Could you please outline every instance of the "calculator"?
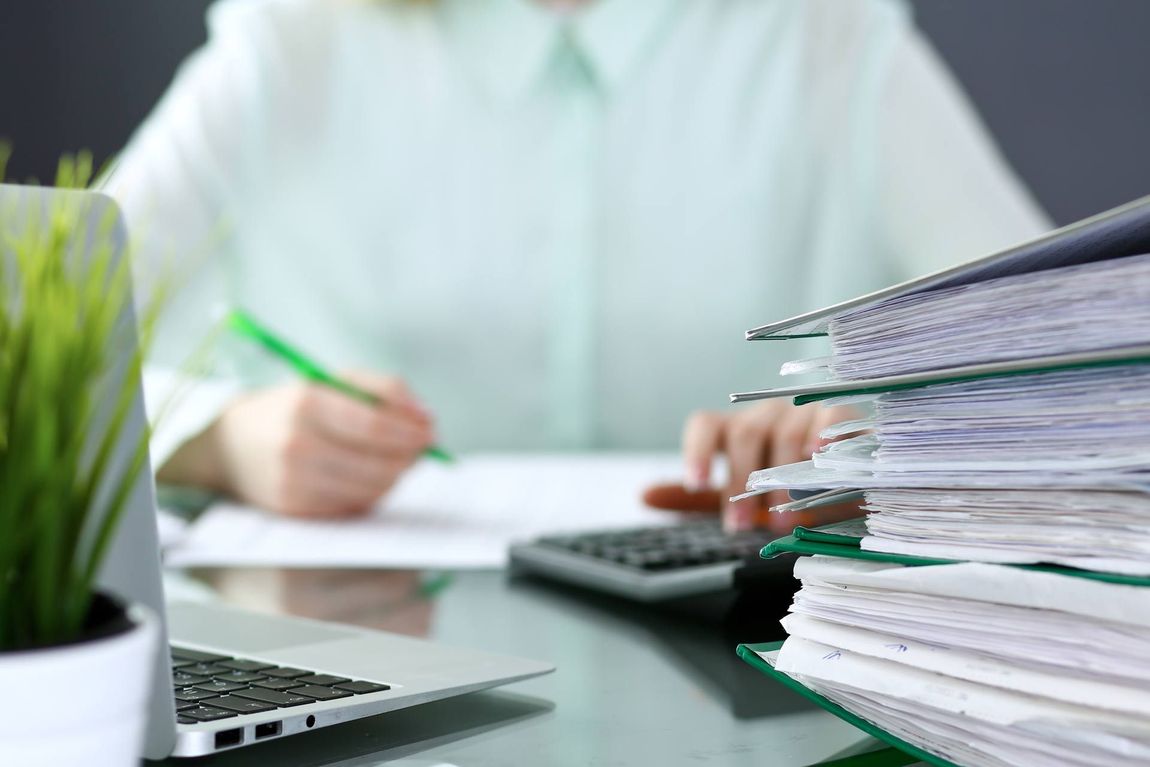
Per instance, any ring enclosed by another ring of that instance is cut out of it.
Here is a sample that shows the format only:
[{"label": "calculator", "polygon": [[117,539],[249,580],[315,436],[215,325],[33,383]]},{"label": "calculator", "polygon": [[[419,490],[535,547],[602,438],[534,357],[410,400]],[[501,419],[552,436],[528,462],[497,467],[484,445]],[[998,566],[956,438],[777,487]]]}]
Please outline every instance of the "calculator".
[{"label": "calculator", "polygon": [[548,536],[510,547],[510,560],[513,572],[537,575],[643,602],[654,602],[724,590],[763,579],[790,579],[793,561],[760,560],[759,551],[778,535],[764,530],[724,533],[717,516],[675,525],[573,533]]}]

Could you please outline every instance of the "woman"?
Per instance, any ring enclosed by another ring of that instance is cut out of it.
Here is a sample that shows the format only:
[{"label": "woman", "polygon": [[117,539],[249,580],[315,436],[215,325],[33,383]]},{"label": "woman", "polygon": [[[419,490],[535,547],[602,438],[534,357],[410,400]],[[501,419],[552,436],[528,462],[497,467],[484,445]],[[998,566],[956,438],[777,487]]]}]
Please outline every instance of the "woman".
[{"label": "woman", "polygon": [[[130,144],[110,184],[152,257],[174,257],[183,270],[182,290],[159,339],[158,362],[178,364],[203,333],[215,306],[241,305],[329,363],[371,371],[358,380],[390,403],[375,409],[296,382],[271,361],[226,351],[213,381],[188,397],[158,447],[162,479],[207,486],[286,513],[328,515],[364,511],[436,439],[456,449],[670,448],[685,414],[722,403],[728,391],[761,387],[796,350],[741,343],[743,329],[983,253],[1038,234],[1047,222],[1003,162],[948,74],[895,0],[641,0],[538,2],[527,0],[224,0],[209,13],[210,42],[183,67],[166,97]],[[688,485],[706,486],[715,453],[730,454],[732,490],[756,467],[801,459],[830,415],[771,404],[692,418],[684,433]],[[754,508],[734,506],[727,513],[732,526],[748,525]]]}]

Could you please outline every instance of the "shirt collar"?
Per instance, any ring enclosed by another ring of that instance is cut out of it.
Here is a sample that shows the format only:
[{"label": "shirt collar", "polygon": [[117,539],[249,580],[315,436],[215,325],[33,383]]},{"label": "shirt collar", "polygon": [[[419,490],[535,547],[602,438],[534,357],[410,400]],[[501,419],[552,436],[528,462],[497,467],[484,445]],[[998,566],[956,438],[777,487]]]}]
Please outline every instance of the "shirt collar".
[{"label": "shirt collar", "polygon": [[599,86],[609,93],[618,90],[636,65],[657,41],[669,11],[680,0],[594,0],[571,14],[559,14],[532,0],[442,0],[441,19],[449,42],[484,90],[501,99],[512,99],[522,96],[541,76],[566,29],[589,65]]},{"label": "shirt collar", "polygon": [[632,71],[651,50],[663,35],[673,7],[678,5],[678,0],[594,0],[575,17],[575,38],[601,85],[608,92],[615,92],[621,89]]}]

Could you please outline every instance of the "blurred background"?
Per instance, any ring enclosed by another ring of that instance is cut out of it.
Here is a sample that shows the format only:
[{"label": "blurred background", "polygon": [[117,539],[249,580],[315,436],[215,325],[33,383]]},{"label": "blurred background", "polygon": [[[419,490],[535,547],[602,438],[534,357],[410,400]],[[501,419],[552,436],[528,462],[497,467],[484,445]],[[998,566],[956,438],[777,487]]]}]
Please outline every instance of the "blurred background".
[{"label": "blurred background", "polygon": [[[962,82],[1009,159],[1059,225],[1150,193],[1150,48],[1145,41],[1150,25],[1150,1],[1131,0],[913,0],[918,21]],[[211,0],[1,0],[0,5],[0,136],[15,143],[8,176],[50,178],[60,152],[90,147],[101,161],[119,149],[165,89],[180,61],[205,39],[204,12]]]}]

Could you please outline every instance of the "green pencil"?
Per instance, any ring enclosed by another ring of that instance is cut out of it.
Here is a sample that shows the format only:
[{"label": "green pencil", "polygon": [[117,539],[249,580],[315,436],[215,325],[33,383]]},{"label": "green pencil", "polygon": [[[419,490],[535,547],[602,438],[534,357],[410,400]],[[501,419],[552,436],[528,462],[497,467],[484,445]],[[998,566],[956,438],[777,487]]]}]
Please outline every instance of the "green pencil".
[{"label": "green pencil", "polygon": [[[383,403],[381,398],[331,374],[301,352],[271,332],[244,311],[236,309],[230,312],[227,318],[227,326],[238,334],[259,344],[271,353],[283,360],[307,379],[328,386],[364,403],[375,405]],[[452,462],[453,456],[441,448],[433,445],[424,450],[424,455],[442,462]]]}]

